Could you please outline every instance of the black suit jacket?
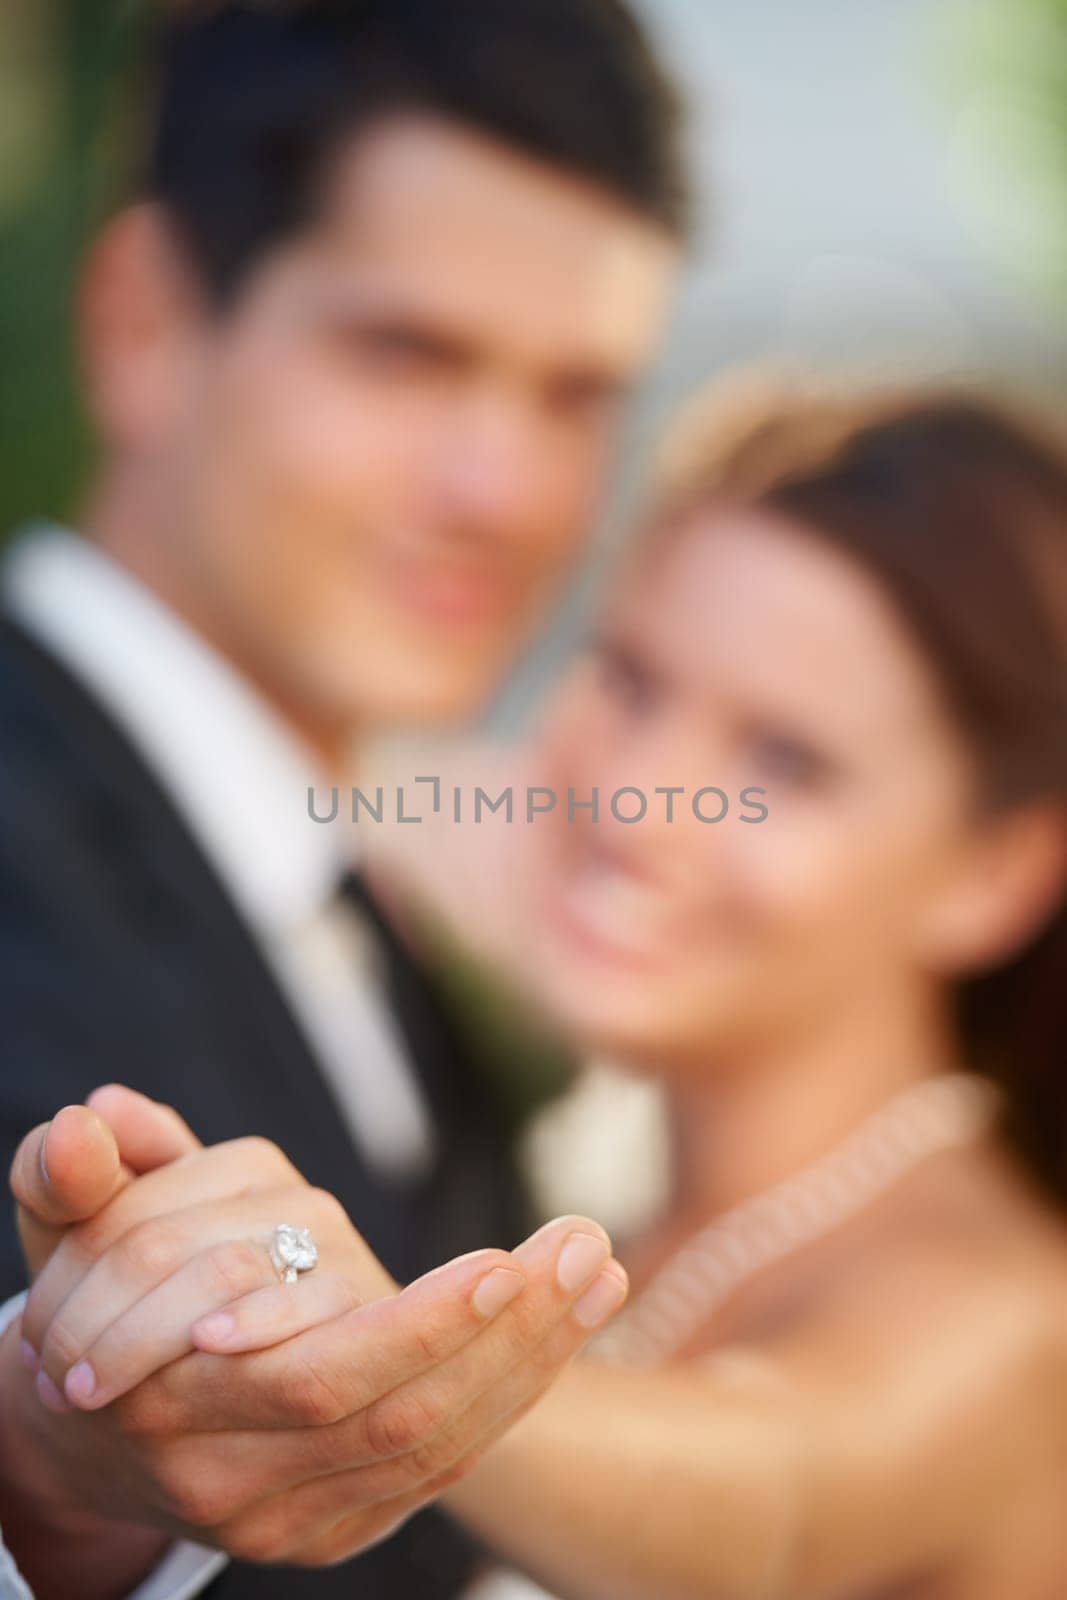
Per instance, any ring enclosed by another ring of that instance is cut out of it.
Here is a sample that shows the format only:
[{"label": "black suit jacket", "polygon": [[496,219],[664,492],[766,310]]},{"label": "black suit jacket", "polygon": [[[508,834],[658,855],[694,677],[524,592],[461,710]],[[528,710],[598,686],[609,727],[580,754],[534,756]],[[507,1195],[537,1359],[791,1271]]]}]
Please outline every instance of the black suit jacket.
[{"label": "black suit jacket", "polygon": [[[489,1244],[511,1247],[529,1230],[530,1219],[498,1117],[428,981],[375,909],[394,1007],[436,1119],[441,1153],[433,1172],[411,1184],[387,1184],[363,1166],[311,1049],[211,866],[147,766],[92,696],[10,619],[0,618],[0,1151],[5,1171],[24,1132],[103,1082],[122,1081],[177,1107],[206,1144],[256,1132],[278,1143],[308,1180],[333,1192],[390,1271],[405,1282],[458,1253]],[[339,1568],[317,1572],[233,1566],[210,1588],[217,1600],[350,1596],[357,1600],[435,1600],[459,1593],[479,1556],[473,1543],[437,1511],[413,1517],[395,1537]],[[10,1214],[0,1228],[0,1296],[23,1286],[24,1273]]]}]

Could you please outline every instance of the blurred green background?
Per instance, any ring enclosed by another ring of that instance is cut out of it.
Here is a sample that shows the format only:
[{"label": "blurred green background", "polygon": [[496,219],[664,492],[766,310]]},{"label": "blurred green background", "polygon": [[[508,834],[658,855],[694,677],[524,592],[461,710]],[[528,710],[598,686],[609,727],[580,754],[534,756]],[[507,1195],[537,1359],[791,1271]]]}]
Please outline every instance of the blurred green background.
[{"label": "blurred green background", "polygon": [[0,481],[0,531],[32,515],[67,513],[84,471],[91,446],[78,403],[71,335],[70,300],[78,262],[94,224],[133,176],[124,162],[136,113],[134,67],[146,33],[147,8],[109,0],[0,0]]},{"label": "blurred green background", "polygon": [[[939,364],[1010,370],[1054,391],[1067,375],[1067,0],[679,0],[639,0],[681,75],[695,112],[695,155],[717,219],[698,253],[657,391],[666,402],[719,364],[780,351],[831,359],[845,346],[873,362],[911,337],[915,347],[937,346]],[[134,69],[152,16],[146,0],[0,0],[0,531],[30,516],[70,512],[90,449],[75,396],[69,314],[71,284],[92,223],[135,178],[140,74]]]}]

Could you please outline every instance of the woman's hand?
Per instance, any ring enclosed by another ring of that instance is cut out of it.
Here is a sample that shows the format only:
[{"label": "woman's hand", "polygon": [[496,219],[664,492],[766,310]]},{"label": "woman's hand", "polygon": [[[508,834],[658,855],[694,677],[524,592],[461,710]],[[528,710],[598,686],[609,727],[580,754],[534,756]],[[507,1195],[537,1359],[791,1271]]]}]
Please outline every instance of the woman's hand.
[{"label": "woman's hand", "polygon": [[[397,1291],[397,1285],[369,1250],[334,1197],[305,1183],[279,1148],[253,1137],[191,1153],[125,1186],[97,1216],[69,1229],[34,1284],[23,1314],[23,1339],[40,1360],[37,1382],[42,1401],[57,1410],[69,1402],[94,1410],[130,1391],[145,1378],[193,1349],[191,1323],[256,1289],[288,1288],[290,1307],[300,1308],[292,1331]],[[311,1229],[323,1265],[299,1285],[281,1285],[266,1244],[273,1228],[280,1221]]]}]

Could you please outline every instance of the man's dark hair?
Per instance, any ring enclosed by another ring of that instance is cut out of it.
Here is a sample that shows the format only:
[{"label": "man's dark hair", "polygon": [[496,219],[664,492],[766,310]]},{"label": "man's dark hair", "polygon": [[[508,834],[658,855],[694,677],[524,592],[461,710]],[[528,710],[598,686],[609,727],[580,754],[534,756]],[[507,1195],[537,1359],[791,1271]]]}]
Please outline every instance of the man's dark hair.
[{"label": "man's dark hair", "polygon": [[231,294],[260,257],[309,218],[323,165],[340,141],[396,113],[429,113],[481,132],[552,166],[595,183],[676,236],[684,232],[685,205],[676,96],[622,0],[231,0],[225,4],[191,6],[164,31],[155,131],[146,188],[173,214],[208,288],[220,300]]}]

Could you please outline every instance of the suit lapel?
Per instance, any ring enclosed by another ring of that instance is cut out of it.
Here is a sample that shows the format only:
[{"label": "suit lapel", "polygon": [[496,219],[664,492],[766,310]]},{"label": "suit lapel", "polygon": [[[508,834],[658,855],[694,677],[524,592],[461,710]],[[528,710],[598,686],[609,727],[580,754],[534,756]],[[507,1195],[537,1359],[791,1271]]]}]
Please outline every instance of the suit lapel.
[{"label": "suit lapel", "polygon": [[129,937],[129,978],[123,1003],[130,1011],[132,1037],[154,1038],[153,1061],[124,1063],[127,1078],[161,1097],[172,1099],[206,1143],[255,1132],[277,1141],[309,1180],[336,1193],[374,1247],[392,1254],[396,1248],[389,1196],[363,1167],[311,1047],[209,859],[139,753],[89,692],[15,623],[0,621],[0,645],[13,689],[11,673],[23,679],[37,757],[48,764],[51,783],[61,789],[65,816],[107,878]]}]

